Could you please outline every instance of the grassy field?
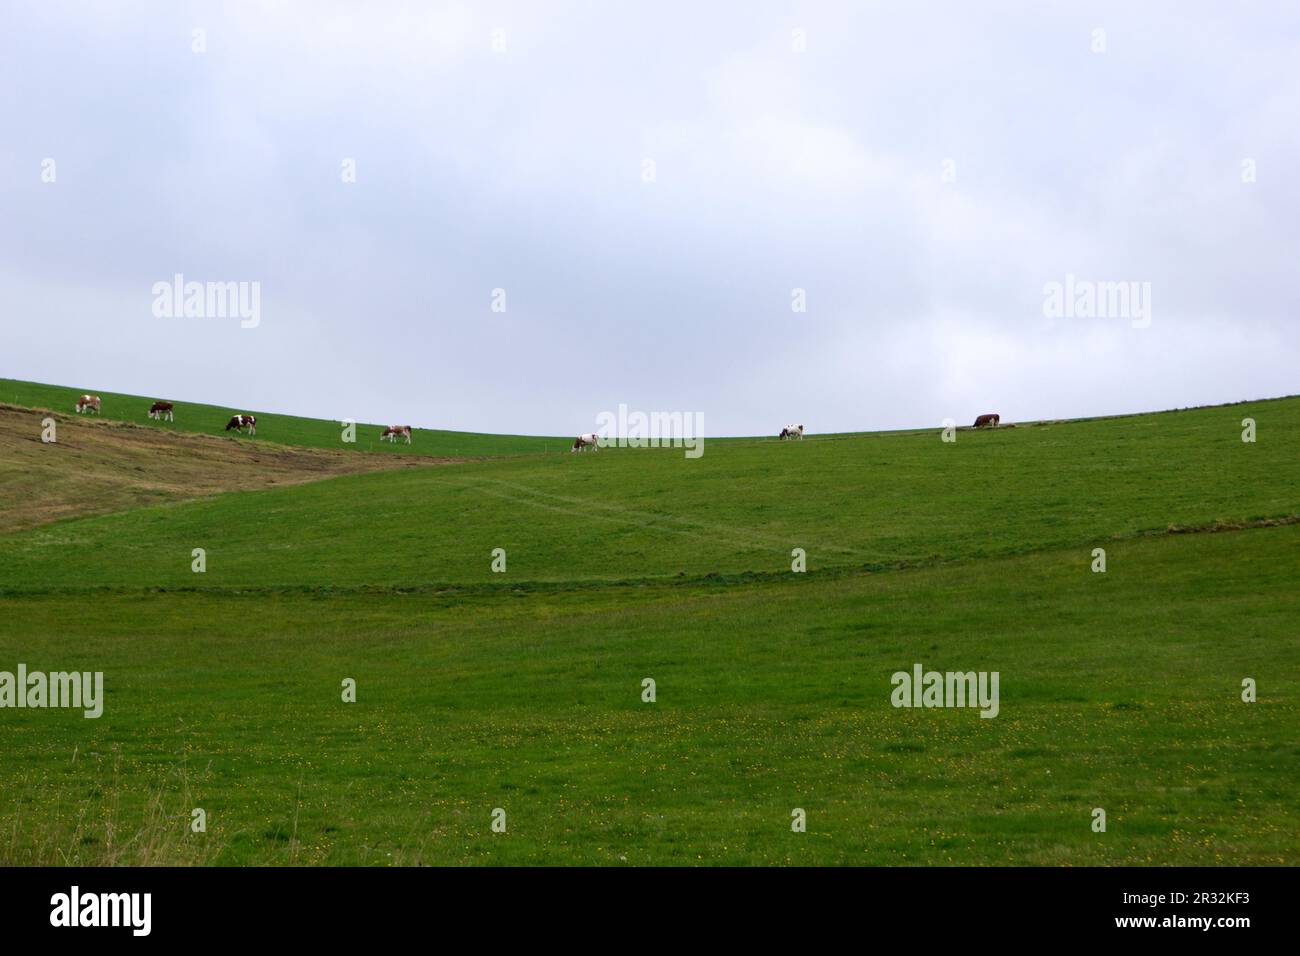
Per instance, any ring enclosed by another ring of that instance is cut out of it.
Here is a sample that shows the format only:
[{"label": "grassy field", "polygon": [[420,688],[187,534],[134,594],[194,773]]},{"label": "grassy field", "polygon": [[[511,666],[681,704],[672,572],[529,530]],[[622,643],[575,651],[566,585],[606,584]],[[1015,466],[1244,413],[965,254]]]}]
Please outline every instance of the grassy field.
[{"label": "grassy field", "polygon": [[[1294,864],[1300,840],[1300,522],[1300,399],[961,434],[949,445],[934,431],[813,440],[716,442],[694,462],[671,450],[610,449],[594,455],[536,455],[362,474],[128,509],[0,534],[0,670],[103,670],[107,701],[97,721],[68,710],[0,709],[0,863],[421,864]],[[1000,712],[991,720],[970,709],[895,709],[890,675],[920,662],[926,669],[999,672]],[[42,493],[39,470],[0,470],[8,500]],[[791,574],[791,549],[807,549],[808,573]],[[207,811],[208,832],[188,832],[194,807]],[[1107,573],[1091,573],[1092,548],[1107,549]],[[1257,419],[1258,442],[1241,442],[1243,417]],[[208,551],[206,574],[190,571],[194,547]],[[791,832],[792,809],[807,811],[807,833]],[[1243,679],[1258,682],[1258,702],[1241,701]],[[357,681],[356,703],[340,700],[343,679]],[[508,553],[504,574],[489,567],[496,547]],[[1096,807],[1107,810],[1107,832],[1091,830]],[[491,831],[493,809],[506,811],[506,833]],[[656,681],[656,702],[642,702],[642,679]]]},{"label": "grassy field", "polygon": [[[1300,513],[1296,449],[1300,444],[1300,400],[990,432],[962,432],[953,444],[930,432],[795,443],[768,441],[717,443],[695,461],[672,449],[619,449],[367,474],[297,487],[226,495],[183,507],[152,507],[0,538],[0,588],[95,586],[204,587],[260,586],[417,588],[443,584],[526,585],[789,573],[792,549],[806,550],[809,571],[959,560],[1103,543],[1112,536],[1218,523],[1239,524]],[[1255,416],[1262,438],[1253,445],[1240,441],[1240,420]],[[200,579],[190,571],[192,548],[209,554],[208,572]],[[491,572],[491,553],[498,547],[507,551],[507,575]]]},{"label": "grassy field", "polygon": [[[0,378],[0,402],[72,414],[78,398],[87,392],[102,398],[101,417],[166,430],[221,435],[233,413],[251,413],[257,417],[257,441],[317,448],[395,454],[416,453],[433,456],[477,457],[565,451],[572,439],[483,434],[415,428],[411,446],[378,441],[384,426],[406,422],[363,423],[356,425],[356,442],[344,443],[342,422],[276,414],[243,407],[221,407],[180,401],[171,396],[138,396],[107,392],[91,387],[67,387]],[[174,401],[174,422],[149,420],[147,411],[155,400]]]},{"label": "grassy field", "polygon": [[[0,489],[7,501],[0,515],[0,533],[29,528],[68,518],[125,511],[149,505],[171,504],[228,492],[299,484],[332,476],[409,467],[425,468],[462,459],[437,459],[411,454],[369,455],[145,427],[137,424],[0,404]],[[53,441],[45,442],[46,422],[51,423]]]}]

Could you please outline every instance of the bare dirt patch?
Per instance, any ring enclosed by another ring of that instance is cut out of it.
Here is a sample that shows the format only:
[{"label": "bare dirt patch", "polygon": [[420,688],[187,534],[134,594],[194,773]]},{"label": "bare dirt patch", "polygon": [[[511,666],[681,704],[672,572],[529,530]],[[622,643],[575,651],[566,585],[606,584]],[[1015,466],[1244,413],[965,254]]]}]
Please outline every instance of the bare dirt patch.
[{"label": "bare dirt patch", "polygon": [[[110,513],[144,505],[193,499],[235,490],[250,490],[309,482],[341,475],[413,467],[427,467],[467,460],[413,455],[375,455],[353,451],[333,451],[273,444],[250,439],[166,431],[117,421],[93,419],[0,403],[0,534],[71,517]],[[41,439],[43,418],[55,419],[58,441],[46,444]]]}]

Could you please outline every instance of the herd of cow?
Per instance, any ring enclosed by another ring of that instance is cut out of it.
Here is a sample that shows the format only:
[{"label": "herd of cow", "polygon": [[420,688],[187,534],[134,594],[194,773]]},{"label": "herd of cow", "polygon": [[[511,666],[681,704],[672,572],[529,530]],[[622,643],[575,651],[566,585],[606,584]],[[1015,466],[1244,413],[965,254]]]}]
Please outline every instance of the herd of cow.
[{"label": "herd of cow", "polygon": [[[234,430],[240,433],[256,434],[256,417],[250,414],[237,413],[232,416],[225,428],[227,432]],[[381,441],[387,440],[393,442],[403,439],[409,446],[412,441],[412,427],[408,425],[392,425],[385,428],[379,437]],[[174,406],[172,402],[155,401],[148,412],[150,419],[174,421]],[[575,437],[571,452],[599,450],[599,439],[597,433],[587,433]],[[101,398],[95,395],[83,394],[76,403],[75,410],[78,414],[91,411],[99,414],[101,410]],[[778,435],[779,440],[794,439],[803,440],[804,424],[787,424]],[[975,428],[994,427],[1000,425],[1000,415],[996,413],[980,414],[973,423]]]},{"label": "herd of cow", "polygon": [[[228,422],[224,430],[256,435],[257,418],[252,414],[235,413]],[[395,442],[402,437],[409,446],[412,439],[412,428],[408,425],[393,425],[384,429],[380,436],[380,441],[389,440]],[[174,406],[173,402],[155,401],[149,409],[148,415],[149,419],[174,421]],[[102,399],[98,395],[83,394],[76,403],[75,410],[78,414],[92,412],[100,414],[102,407]]]}]

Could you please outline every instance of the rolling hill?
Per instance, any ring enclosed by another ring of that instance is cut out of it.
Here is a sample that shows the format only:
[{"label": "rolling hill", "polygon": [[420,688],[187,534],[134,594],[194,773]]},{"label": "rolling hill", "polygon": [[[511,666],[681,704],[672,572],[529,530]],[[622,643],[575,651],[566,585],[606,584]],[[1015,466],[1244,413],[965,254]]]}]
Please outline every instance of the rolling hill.
[{"label": "rolling hill", "polygon": [[[71,414],[80,395],[88,392],[102,397],[101,417],[156,429],[221,435],[232,414],[243,411],[258,416],[258,441],[322,449],[397,454],[414,451],[422,455],[464,457],[507,455],[567,450],[569,439],[528,436],[493,435],[415,428],[412,446],[378,441],[384,426],[395,423],[357,424],[355,443],[342,442],[343,422],[278,414],[242,407],[222,407],[176,400],[169,396],[138,396],[108,392],[92,388],[75,388],[0,378],[0,403]],[[159,399],[175,402],[174,421],[153,421],[147,417],[151,404]]]},{"label": "rolling hill", "polygon": [[[499,458],[427,466],[401,449],[374,456],[339,450],[336,422],[260,423],[258,440],[210,439],[241,450],[273,432],[338,459],[382,460],[386,467],[292,484],[242,484],[237,475],[267,463],[235,459],[222,483],[192,501],[126,494],[105,515],[8,517],[69,476],[36,445],[0,462],[7,502],[0,533],[0,669],[103,671],[107,702],[98,720],[61,710],[0,710],[0,863],[49,863],[1136,864],[1295,863],[1300,700],[1300,466],[1300,398],[1148,415],[961,433],[949,444],[935,431],[709,443],[698,461],[673,450],[611,449],[585,456],[535,454],[545,439],[417,434],[414,452],[468,446]],[[891,675],[920,663],[927,669],[1000,673],[1001,709],[992,720],[969,708],[908,709],[891,706]],[[159,484],[175,459],[159,452],[115,473],[128,489]],[[152,422],[128,430],[133,442],[175,442],[176,432]],[[69,390],[19,393],[29,407],[70,405]],[[104,419],[148,405],[104,394]],[[177,423],[205,427],[225,411],[179,414]],[[1258,422],[1257,442],[1240,440],[1245,416]],[[190,832],[193,809],[206,811],[207,832]],[[207,552],[206,572],[191,571],[192,548]],[[791,831],[793,810],[807,812],[807,833]],[[791,571],[794,549],[806,551],[807,572]],[[1242,701],[1244,679],[1258,683],[1258,701]],[[356,680],[356,702],[340,699],[343,680]],[[1106,833],[1091,828],[1096,807],[1108,813]],[[1094,548],[1106,549],[1106,572],[1094,573]],[[498,807],[508,820],[504,834],[490,827]],[[493,549],[505,550],[506,570],[493,571]]]},{"label": "rolling hill", "polygon": [[[461,460],[410,455],[368,455],[148,428],[136,424],[0,404],[0,485],[12,491],[9,502],[0,517],[0,532],[37,526],[65,518],[126,511],[139,506],[167,504],[233,491],[297,484],[332,476],[403,467],[419,467]],[[44,442],[45,422],[53,422],[53,442]]]}]

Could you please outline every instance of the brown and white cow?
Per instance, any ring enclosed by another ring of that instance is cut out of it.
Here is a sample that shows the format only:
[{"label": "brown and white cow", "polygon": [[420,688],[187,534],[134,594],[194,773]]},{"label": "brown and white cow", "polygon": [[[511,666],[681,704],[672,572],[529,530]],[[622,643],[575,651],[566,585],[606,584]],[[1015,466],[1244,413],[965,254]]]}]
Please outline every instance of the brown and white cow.
[{"label": "brown and white cow", "polygon": [[590,450],[595,451],[599,451],[599,442],[597,433],[586,433],[576,437],[570,452],[577,452]]},{"label": "brown and white cow", "polygon": [[75,410],[78,414],[92,410],[98,415],[101,411],[101,401],[100,397],[95,395],[83,394],[76,403]]},{"label": "brown and white cow", "polygon": [[784,440],[788,438],[802,440],[804,432],[804,424],[791,424],[784,427],[779,435],[779,439]]},{"label": "brown and white cow", "polygon": [[406,444],[411,444],[412,438],[412,427],[408,425],[389,425],[382,433],[380,437],[381,442],[386,439],[395,443],[400,437],[405,439]]},{"label": "brown and white cow", "polygon": [[995,427],[999,425],[1000,421],[1000,415],[996,413],[980,414],[974,422],[974,427],[978,428],[985,427]]},{"label": "brown and white cow", "polygon": [[225,429],[227,432],[233,429],[241,433],[246,427],[249,435],[256,435],[256,419],[254,415],[240,414],[236,414],[232,416]]},{"label": "brown and white cow", "polygon": [[174,421],[174,407],[172,402],[155,401],[151,407],[148,414],[149,418],[159,420],[165,418],[170,421]]}]

